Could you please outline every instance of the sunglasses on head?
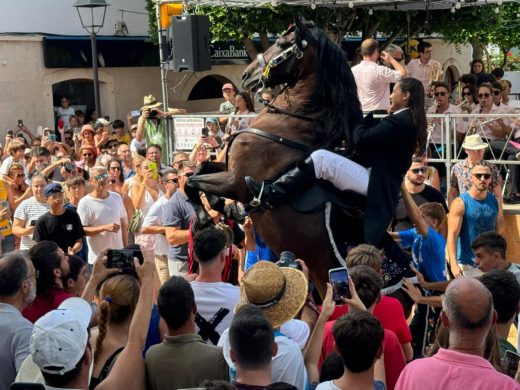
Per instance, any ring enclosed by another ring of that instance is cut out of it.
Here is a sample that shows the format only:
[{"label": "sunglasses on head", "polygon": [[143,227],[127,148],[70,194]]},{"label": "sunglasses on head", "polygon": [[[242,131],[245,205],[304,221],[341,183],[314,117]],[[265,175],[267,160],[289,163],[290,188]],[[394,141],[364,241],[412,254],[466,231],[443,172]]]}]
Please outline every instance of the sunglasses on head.
[{"label": "sunglasses on head", "polygon": [[108,178],[108,174],[104,173],[106,174],[103,174],[95,176],[94,177],[95,180],[100,181],[106,180]]},{"label": "sunglasses on head", "polygon": [[487,98],[491,96],[490,93],[479,93],[478,96],[480,98]]},{"label": "sunglasses on head", "polygon": [[423,167],[419,168],[411,169],[411,172],[416,175],[420,173],[424,174],[427,170],[427,168],[426,167]]},{"label": "sunglasses on head", "polygon": [[486,180],[490,179],[492,175],[489,173],[476,173],[472,175],[478,179],[478,180],[482,180],[484,178]]},{"label": "sunglasses on head", "polygon": [[435,92],[434,95],[435,97],[444,96],[448,93],[446,92]]},{"label": "sunglasses on head", "polygon": [[501,94],[501,91],[499,90],[493,90],[493,95],[497,96]]}]

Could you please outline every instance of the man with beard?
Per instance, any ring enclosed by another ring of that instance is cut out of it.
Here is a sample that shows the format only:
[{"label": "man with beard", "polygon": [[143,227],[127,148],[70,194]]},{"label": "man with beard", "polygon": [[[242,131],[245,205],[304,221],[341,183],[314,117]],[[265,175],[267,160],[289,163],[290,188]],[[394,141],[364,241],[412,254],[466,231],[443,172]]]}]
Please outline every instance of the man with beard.
[{"label": "man with beard", "polygon": [[[448,209],[442,193],[433,187],[424,183],[428,172],[428,168],[424,163],[422,158],[412,158],[412,163],[405,176],[404,185],[417,206],[427,202],[433,202],[440,203],[444,208],[446,213],[448,213]],[[407,230],[413,227],[412,221],[410,219],[402,196],[399,200],[396,210],[393,225],[393,230],[398,231]]]},{"label": "man with beard", "polygon": [[503,234],[503,224],[500,219],[498,202],[495,196],[487,191],[492,178],[492,172],[489,166],[477,164],[471,170],[472,187],[453,201],[448,219],[448,226],[447,249],[450,269],[454,277],[461,277],[463,272],[466,276],[478,277],[480,273],[476,265],[471,246],[472,241],[480,234],[487,231],[494,231],[499,234]]},{"label": "man with beard", "polygon": [[0,259],[0,335],[0,386],[0,390],[8,390],[22,363],[29,353],[29,342],[33,327],[32,323],[22,316],[21,311],[34,300],[36,293],[36,280],[37,272],[29,259],[19,253],[10,253]]},{"label": "man with beard", "polygon": [[55,242],[49,241],[41,241],[33,246],[28,252],[30,258],[38,276],[36,277],[37,291],[36,298],[22,312],[23,316],[33,323],[46,313],[57,308],[63,301],[73,296],[64,290],[62,281],[70,272],[68,256],[63,251]]}]

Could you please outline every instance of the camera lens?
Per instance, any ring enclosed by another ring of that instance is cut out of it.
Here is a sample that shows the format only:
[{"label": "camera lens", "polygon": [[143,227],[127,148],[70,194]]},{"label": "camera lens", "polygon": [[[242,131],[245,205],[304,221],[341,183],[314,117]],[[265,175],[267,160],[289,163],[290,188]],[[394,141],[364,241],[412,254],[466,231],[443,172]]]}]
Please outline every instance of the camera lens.
[{"label": "camera lens", "polygon": [[149,117],[152,118],[156,118],[158,115],[158,111],[154,109],[152,109],[151,108]]}]

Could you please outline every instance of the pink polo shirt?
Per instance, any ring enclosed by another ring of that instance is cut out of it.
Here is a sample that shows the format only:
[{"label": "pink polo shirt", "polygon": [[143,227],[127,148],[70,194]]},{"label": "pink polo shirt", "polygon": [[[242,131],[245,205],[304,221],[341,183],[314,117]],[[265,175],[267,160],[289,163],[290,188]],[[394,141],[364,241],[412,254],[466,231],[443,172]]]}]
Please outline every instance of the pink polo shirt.
[{"label": "pink polo shirt", "polygon": [[410,60],[406,67],[409,76],[418,79],[422,83],[425,90],[426,91],[429,85],[430,77],[431,70],[434,64],[435,64],[442,70],[440,63],[436,60],[431,59],[425,66],[420,60],[420,58]]},{"label": "pink polo shirt", "polygon": [[387,110],[390,104],[390,96],[389,83],[395,83],[401,79],[400,73],[385,66],[378,65],[377,63],[370,61],[362,61],[357,65],[351,68],[356,82],[358,95],[361,105],[363,111],[383,110]]},{"label": "pink polo shirt", "polygon": [[436,390],[440,389],[445,390],[496,389],[505,390],[520,389],[520,384],[509,377],[496,371],[488,361],[481,357],[448,350],[442,348],[433,357],[414,360],[405,367],[400,376],[395,387],[396,390],[414,390],[418,389],[425,390]]}]

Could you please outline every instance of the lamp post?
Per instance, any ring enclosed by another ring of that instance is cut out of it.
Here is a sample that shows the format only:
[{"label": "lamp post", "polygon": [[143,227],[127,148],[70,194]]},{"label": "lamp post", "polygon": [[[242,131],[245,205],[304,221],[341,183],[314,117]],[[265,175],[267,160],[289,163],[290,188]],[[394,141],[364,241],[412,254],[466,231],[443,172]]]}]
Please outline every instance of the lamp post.
[{"label": "lamp post", "polygon": [[98,74],[98,58],[97,48],[96,35],[104,25],[106,9],[109,5],[105,0],[77,0],[74,6],[77,10],[82,26],[90,35],[92,54],[93,81],[94,87],[94,91],[95,109],[98,116],[101,118]]}]

